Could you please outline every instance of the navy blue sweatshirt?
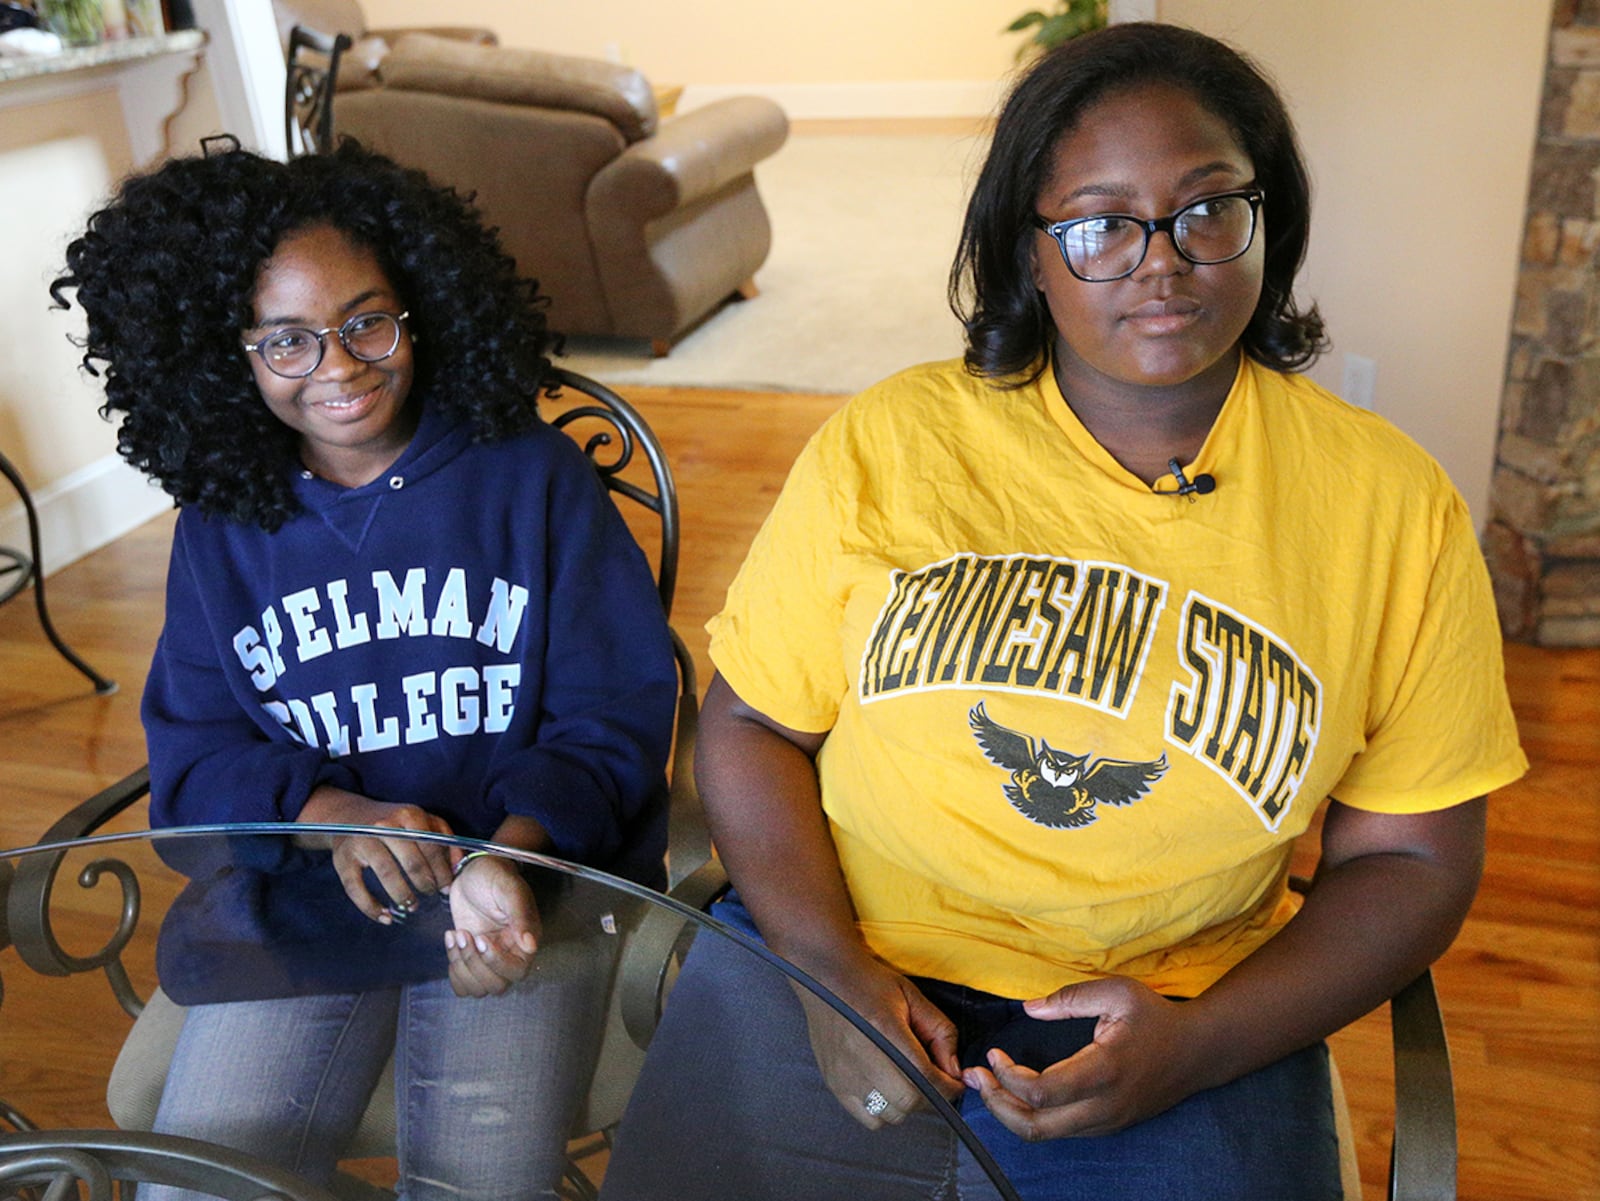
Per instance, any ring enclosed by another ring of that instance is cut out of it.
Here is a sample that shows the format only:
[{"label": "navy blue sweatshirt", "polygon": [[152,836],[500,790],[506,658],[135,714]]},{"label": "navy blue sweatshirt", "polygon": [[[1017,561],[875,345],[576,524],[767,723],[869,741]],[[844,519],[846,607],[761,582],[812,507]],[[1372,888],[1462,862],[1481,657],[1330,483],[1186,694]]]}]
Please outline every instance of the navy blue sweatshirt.
[{"label": "navy blue sweatshirt", "polygon": [[[410,446],[383,478],[351,490],[304,474],[295,485],[304,510],[274,532],[185,510],[177,522],[168,581],[166,621],[142,701],[152,777],[151,826],[293,821],[314,789],[324,783],[439,814],[457,834],[488,838],[509,813],[535,818],[552,836],[556,856],[657,885],[665,846],[665,773],[677,685],[669,639],[650,569],[588,460],[564,434],[542,425],[514,439],[485,444],[426,409]],[[227,856],[214,843],[168,842],[163,857],[194,879],[166,918],[158,960],[163,986],[180,1003],[358,989],[444,975],[443,917],[398,928],[372,924],[344,897],[327,852],[296,851],[288,841],[239,838]]]}]

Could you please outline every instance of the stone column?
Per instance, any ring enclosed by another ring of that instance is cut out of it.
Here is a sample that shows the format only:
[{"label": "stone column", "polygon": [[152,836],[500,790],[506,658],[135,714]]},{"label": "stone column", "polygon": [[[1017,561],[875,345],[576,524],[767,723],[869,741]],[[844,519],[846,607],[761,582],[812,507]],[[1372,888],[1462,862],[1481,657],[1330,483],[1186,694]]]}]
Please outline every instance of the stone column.
[{"label": "stone column", "polygon": [[1538,139],[1535,151],[1488,523],[1483,537],[1506,637],[1544,645],[1600,646],[1600,254],[1600,0],[1556,0]]}]

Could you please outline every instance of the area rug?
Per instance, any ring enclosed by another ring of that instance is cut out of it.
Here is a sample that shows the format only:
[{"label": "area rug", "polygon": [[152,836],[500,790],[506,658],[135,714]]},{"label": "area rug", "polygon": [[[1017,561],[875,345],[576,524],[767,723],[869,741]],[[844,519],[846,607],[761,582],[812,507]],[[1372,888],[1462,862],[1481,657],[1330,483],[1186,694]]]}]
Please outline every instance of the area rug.
[{"label": "area rug", "polygon": [[852,393],[908,365],[961,354],[961,330],[946,302],[946,282],[968,189],[981,163],[985,134],[933,132],[847,134],[796,132],[782,149],[757,169],[758,186],[768,206],[774,230],[772,254],[757,275],[758,297],[725,306],[674,346],[667,357],[653,358],[644,342],[570,338],[563,365],[606,383]]}]

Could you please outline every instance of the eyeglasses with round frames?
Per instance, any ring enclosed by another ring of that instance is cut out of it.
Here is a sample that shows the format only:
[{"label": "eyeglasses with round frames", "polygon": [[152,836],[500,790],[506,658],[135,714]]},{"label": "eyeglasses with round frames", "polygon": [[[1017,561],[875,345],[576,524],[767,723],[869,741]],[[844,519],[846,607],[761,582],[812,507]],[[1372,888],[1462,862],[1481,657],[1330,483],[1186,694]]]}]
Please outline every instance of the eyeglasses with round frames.
[{"label": "eyeglasses with round frames", "polygon": [[1127,214],[1099,214],[1054,223],[1035,213],[1033,223],[1057,242],[1069,271],[1083,282],[1111,282],[1132,275],[1145,260],[1151,237],[1158,232],[1168,233],[1179,256],[1194,265],[1213,265],[1239,258],[1251,247],[1256,229],[1258,210],[1264,199],[1263,190],[1250,188],[1201,197],[1162,219],[1146,220]]},{"label": "eyeglasses with round frames", "polygon": [[314,330],[298,327],[284,328],[242,347],[245,351],[259,354],[268,369],[282,378],[303,378],[316,371],[324,357],[327,335],[335,334],[348,354],[363,362],[376,362],[388,358],[397,349],[401,334],[401,324],[410,317],[407,311],[396,314],[374,312],[355,315],[340,326]]}]

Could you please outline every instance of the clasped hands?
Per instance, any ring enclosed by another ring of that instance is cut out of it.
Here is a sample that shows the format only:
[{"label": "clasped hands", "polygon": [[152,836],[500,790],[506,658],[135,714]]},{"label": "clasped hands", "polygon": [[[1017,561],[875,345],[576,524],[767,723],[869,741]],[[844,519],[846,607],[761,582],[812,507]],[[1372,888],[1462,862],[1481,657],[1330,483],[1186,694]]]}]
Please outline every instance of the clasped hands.
[{"label": "clasped hands", "polygon": [[[448,897],[453,927],[445,933],[450,981],[457,995],[475,997],[498,995],[528,974],[541,932],[540,916],[531,890],[513,862],[498,855],[474,856],[457,876],[456,869],[466,855],[461,848],[439,843],[371,835],[336,836],[332,848],[334,865],[348,898],[362,913],[378,923],[389,924],[412,911],[420,895],[442,894]],[[356,824],[448,835],[454,833],[444,819],[411,805],[387,805]],[[364,874],[370,870],[387,900],[374,896]]]},{"label": "clasped hands", "polygon": [[[1156,1115],[1196,1090],[1191,1004],[1170,1001],[1130,978],[1112,977],[1067,986],[1024,1005],[1027,1013],[1038,1020],[1098,1019],[1091,1044],[1040,1071],[1017,1063],[1001,1049],[990,1050],[986,1066],[959,1067],[954,1024],[902,976],[878,962],[834,990],[899,1049],[948,1100],[955,1101],[967,1087],[976,1090],[1000,1123],[1029,1141],[1110,1133]],[[817,997],[801,993],[814,1053],[828,1087],[848,1113],[869,1130],[898,1120],[922,1103],[920,1093],[864,1036]],[[889,1103],[879,1114],[869,1114],[862,1101],[874,1089]]]}]

